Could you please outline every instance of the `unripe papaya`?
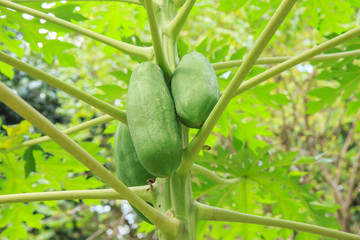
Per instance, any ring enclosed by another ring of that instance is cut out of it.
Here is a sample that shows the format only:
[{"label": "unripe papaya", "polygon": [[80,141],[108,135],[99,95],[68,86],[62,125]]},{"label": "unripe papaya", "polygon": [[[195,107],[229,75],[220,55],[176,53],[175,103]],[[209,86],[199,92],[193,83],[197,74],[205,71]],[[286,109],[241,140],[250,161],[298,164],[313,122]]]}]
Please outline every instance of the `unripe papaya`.
[{"label": "unripe papaya", "polygon": [[177,114],[184,125],[191,128],[200,128],[212,110],[220,97],[220,93],[219,86],[216,74],[212,66],[204,56],[197,52],[192,52],[183,57],[177,66],[171,80],[171,91],[175,105]]},{"label": "unripe papaya", "polygon": [[[144,169],[140,163],[135,150],[131,137],[128,126],[120,122],[119,122],[115,133],[114,144],[114,158],[117,175],[120,180],[126,185],[130,187],[135,186],[141,186],[147,184],[147,180],[155,177],[153,176]],[[141,218],[149,223],[151,223],[139,210],[132,206],[134,210]]]},{"label": "unripe papaya", "polygon": [[159,66],[151,62],[143,62],[136,67],[131,75],[126,104],[127,119],[130,132],[135,148],[141,164],[148,172],[157,177],[168,177],[174,173],[180,163],[182,154],[182,142],[174,105],[171,95],[165,81],[162,71]]}]

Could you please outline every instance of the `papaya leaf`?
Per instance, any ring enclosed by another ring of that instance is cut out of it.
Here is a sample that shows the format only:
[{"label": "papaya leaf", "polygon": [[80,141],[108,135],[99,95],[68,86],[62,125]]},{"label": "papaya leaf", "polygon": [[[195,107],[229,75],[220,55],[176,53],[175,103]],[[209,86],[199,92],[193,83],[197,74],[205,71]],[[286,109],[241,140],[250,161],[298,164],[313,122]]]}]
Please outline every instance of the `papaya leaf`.
[{"label": "papaya leaf", "polygon": [[4,231],[1,232],[1,237],[6,238],[10,240],[27,239],[27,227],[37,228],[38,229],[42,229],[41,219],[44,218],[44,215],[35,212],[36,208],[33,204],[27,204],[20,203],[16,204],[13,204],[6,208],[1,211],[0,212],[2,219],[0,223],[0,227],[5,227]]},{"label": "papaya leaf", "polygon": [[119,96],[121,96],[127,92],[126,89],[122,88],[123,87],[113,84],[105,84],[97,87],[97,88],[102,91],[102,94],[94,94],[93,96],[98,98],[107,102],[113,102],[114,100],[119,98]]},{"label": "papaya leaf", "polygon": [[24,169],[25,171],[25,177],[28,177],[31,172],[36,172],[36,162],[33,153],[33,151],[42,151],[43,153],[43,150],[40,145],[32,145],[34,146],[29,146],[25,151],[23,157],[23,158],[25,161]]},{"label": "papaya leaf", "polygon": [[344,99],[348,98],[354,93],[358,90],[358,86],[360,85],[360,67],[352,66],[350,71],[342,74],[340,72],[336,71],[329,72],[325,71],[317,77],[320,79],[325,79],[330,80],[335,79],[339,86],[337,87],[332,87],[326,86],[315,89],[308,92],[308,95],[317,98],[318,100],[308,102],[306,106],[307,106],[306,114],[311,114],[330,107],[336,100],[340,96]]}]

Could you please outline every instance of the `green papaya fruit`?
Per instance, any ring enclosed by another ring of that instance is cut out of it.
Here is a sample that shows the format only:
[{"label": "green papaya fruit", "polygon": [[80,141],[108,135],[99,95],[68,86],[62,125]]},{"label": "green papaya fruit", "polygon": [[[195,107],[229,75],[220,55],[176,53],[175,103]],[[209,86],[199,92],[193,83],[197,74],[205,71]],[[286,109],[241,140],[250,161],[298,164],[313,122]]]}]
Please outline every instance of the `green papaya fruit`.
[{"label": "green papaya fruit", "polygon": [[[117,175],[120,180],[126,185],[130,187],[135,186],[141,186],[147,184],[147,180],[155,177],[146,171],[142,166],[137,156],[129,130],[128,126],[120,122],[119,122],[115,133],[114,144],[114,158]],[[142,219],[151,224],[151,223],[139,210],[132,206],[134,210]]]},{"label": "green papaya fruit", "polygon": [[193,128],[200,128],[216,104],[220,96],[219,84],[218,83],[217,76],[212,66],[204,56],[197,52],[192,52],[183,57],[177,66],[171,80],[171,91],[174,101],[177,114],[179,117],[181,122],[188,127]]},{"label": "green papaya fruit", "polygon": [[137,154],[142,165],[148,172],[155,176],[164,178],[172,175],[179,165],[182,157],[182,142],[174,105],[171,95],[165,81],[162,71],[159,66],[151,62],[143,62],[136,67],[131,75],[126,104],[127,119],[130,132]]}]

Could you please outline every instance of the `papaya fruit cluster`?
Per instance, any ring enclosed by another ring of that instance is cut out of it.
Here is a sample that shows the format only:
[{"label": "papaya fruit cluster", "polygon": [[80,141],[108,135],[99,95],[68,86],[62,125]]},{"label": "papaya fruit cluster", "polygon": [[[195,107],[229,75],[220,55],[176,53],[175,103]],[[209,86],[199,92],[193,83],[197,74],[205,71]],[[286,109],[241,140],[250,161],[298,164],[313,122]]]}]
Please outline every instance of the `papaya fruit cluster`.
[{"label": "papaya fruit cluster", "polygon": [[[122,123],[118,124],[115,135],[114,146],[114,159],[118,178],[128,186],[136,186],[145,185],[148,180],[157,177],[170,177],[180,164],[182,155],[182,142],[178,119],[186,126],[192,128],[200,128],[203,124],[220,97],[219,85],[215,71],[206,58],[201,53],[193,52],[184,56],[178,65],[172,77],[170,91],[166,83],[161,68],[153,62],[144,62],[138,65],[132,73],[128,90],[126,107],[128,126]],[[135,208],[138,215],[146,221],[150,221]]]},{"label": "papaya fruit cluster", "polygon": [[153,62],[143,62],[135,68],[131,76],[127,97],[126,107],[128,127],[120,122],[115,133],[114,150],[114,156],[118,178],[128,186],[134,186],[145,185],[148,179],[159,177],[163,178],[171,176],[175,172],[181,161],[183,147],[178,119],[186,126],[192,128],[200,128],[203,124],[220,97],[219,85],[215,71],[206,58],[201,53],[193,52],[184,56],[179,63],[172,77],[170,91],[165,81],[161,68]]}]

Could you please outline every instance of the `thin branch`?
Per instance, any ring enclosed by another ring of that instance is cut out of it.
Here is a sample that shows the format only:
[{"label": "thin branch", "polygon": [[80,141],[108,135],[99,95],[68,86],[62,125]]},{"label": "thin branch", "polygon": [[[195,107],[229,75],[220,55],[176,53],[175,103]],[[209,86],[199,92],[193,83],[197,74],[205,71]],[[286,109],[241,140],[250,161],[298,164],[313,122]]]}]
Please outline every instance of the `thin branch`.
[{"label": "thin branch", "polygon": [[356,185],[356,181],[359,177],[360,161],[360,151],[359,151],[356,156],[353,163],[352,170],[350,174],[350,178],[348,184],[348,193],[346,198],[345,199],[345,206],[344,211],[346,211],[350,209],[352,201],[353,201],[353,195]]},{"label": "thin branch", "polygon": [[340,178],[342,174],[342,170],[345,159],[345,155],[353,139],[358,119],[356,117],[352,123],[352,124],[345,141],[343,146],[339,153],[338,158],[338,164],[336,176],[335,180],[337,185],[340,183]]},{"label": "thin branch", "polygon": [[345,42],[352,38],[356,37],[360,35],[360,26],[353,29],[332,39],[325,42],[296,56],[291,58],[288,60],[254,77],[247,81],[243,84],[241,86],[236,92],[235,96],[255,86],[256,86],[270,78],[275,76],[280,73],[289,69],[302,62],[306,61],[311,58],[325,51]]},{"label": "thin branch", "polygon": [[334,193],[335,201],[337,204],[342,205],[344,200],[340,190],[339,190],[338,186],[333,179],[333,178],[329,172],[327,168],[326,168],[321,164],[319,164],[319,167],[323,176],[326,181],[330,186]]},{"label": "thin branch", "polygon": [[196,202],[196,206],[198,209],[198,220],[237,222],[253,224],[257,224],[266,226],[270,226],[291,229],[299,231],[312,233],[317,234],[324,236],[346,240],[360,240],[360,236],[358,236],[340,231],[314,225],[286,220],[272,218],[241,213],[237,212],[209,206]]},{"label": "thin branch", "polygon": [[354,201],[354,197],[353,194],[355,190],[356,184],[357,179],[358,181],[358,174],[360,167],[360,151],[359,151],[356,156],[352,167],[352,171],[351,171],[349,180],[347,184],[348,186],[348,191],[344,200],[344,202],[342,206],[343,208],[343,215],[342,213],[343,218],[341,222],[344,231],[349,232],[350,232],[351,222],[352,213],[351,212],[352,202]]},{"label": "thin branch", "polygon": [[[338,53],[324,54],[316,56],[306,60],[307,61],[322,61],[333,60],[343,58],[351,57],[360,56],[360,50],[353,50],[351,51],[347,51]],[[235,60],[231,61],[214,63],[211,63],[215,70],[220,70],[229,68],[238,67],[242,64],[244,60]],[[272,57],[260,58],[254,63],[258,65],[263,64],[270,64],[281,63],[288,60],[293,57],[287,56],[283,57]]]},{"label": "thin branch", "polygon": [[[105,228],[102,228],[104,229],[99,228],[98,230],[93,233],[88,237],[84,240],[94,240],[103,234],[109,229]],[[123,215],[122,215],[120,219],[124,219],[125,214]],[[117,232],[113,233],[113,234],[117,234],[115,233]],[[118,228],[118,225],[117,226]],[[116,232],[116,229],[115,230]]]},{"label": "thin branch", "polygon": [[242,180],[239,178],[226,179],[219,176],[213,172],[206,168],[196,164],[193,164],[191,170],[193,173],[197,173],[202,175],[215,182],[221,184],[233,184],[237,183]]},{"label": "thin branch", "polygon": [[246,57],[244,62],[237,71],[235,75],[214,108],[201,128],[187,148],[184,152],[182,161],[178,169],[178,174],[186,175],[189,171],[195,159],[213,128],[234,95],[236,91],[264,49],[295,3],[297,0],[283,0],[280,5],[255,43],[254,46]]},{"label": "thin branch", "polygon": [[[98,190],[84,190],[62,191],[41,192],[31,193],[14,194],[4,195],[0,195],[0,204],[18,203],[25,202],[38,202],[42,201],[65,200],[88,199],[125,199],[123,195],[119,193],[112,189],[100,189]],[[147,186],[130,187],[131,192],[132,191],[142,199],[145,201],[152,203],[154,201],[151,192],[146,190],[150,187],[146,185]]]},{"label": "thin branch", "polygon": [[77,205],[76,207],[66,211],[59,214],[48,217],[45,218],[41,220],[42,225],[44,225],[52,221],[60,219],[63,219],[70,216],[74,216],[75,214],[79,212],[83,212],[87,206],[84,204],[80,204],[82,205]]},{"label": "thin branch", "polygon": [[[69,128],[63,131],[62,132],[68,135],[96,126],[101,124],[106,123],[112,120],[114,120],[114,118],[108,115],[106,115],[88,121]],[[47,136],[43,136],[38,138],[25,141],[18,145],[6,151],[8,152],[21,148],[43,143],[52,140],[51,138]]]},{"label": "thin branch", "polygon": [[[92,1],[103,2],[112,1],[128,3],[140,5],[143,5],[137,0],[65,0],[68,2],[86,1]],[[10,0],[13,2],[48,2],[45,0]],[[60,1],[64,1],[62,0],[52,0],[52,2]]]},{"label": "thin branch", "polygon": [[177,39],[180,32],[182,28],[186,21],[186,20],[190,13],[196,1],[197,0],[186,0],[186,1],[178,13],[172,21],[171,21],[166,30],[166,33],[170,36],[171,36],[174,41]]},{"label": "thin branch", "polygon": [[6,0],[0,0],[0,5],[13,9],[17,11],[26,13],[35,17],[43,19],[74,31],[104,43],[132,56],[135,56],[147,60],[151,60],[153,56],[153,52],[152,47],[141,47],[130,44],[110,38],[100,34],[77,25],[67,21],[61,19],[33,9],[28,7],[23,6]]},{"label": "thin branch", "polygon": [[126,123],[126,115],[125,111],[119,109],[110,104],[96,98],[91,95],[84,92],[70,85],[65,83],[49,74],[36,68],[13,57],[12,57],[1,51],[0,52],[0,61],[1,61],[7,64],[41,80],[77,98],[106,113],[124,123]]},{"label": "thin branch", "polygon": [[68,136],[63,133],[59,130],[52,123],[23,100],[2,83],[0,81],[0,100],[6,105],[16,112],[21,116],[54,140],[58,144],[77,159],[88,168],[103,181],[119,193],[140,211],[161,231],[170,235],[177,231],[180,222],[176,219],[168,217],[145,202],[134,193],[123,183],[100,163]]},{"label": "thin branch", "polygon": [[162,46],[160,35],[157,22],[156,21],[155,13],[154,10],[152,0],[145,0],[144,3],[147,12],[151,35],[152,39],[154,54],[155,54],[156,62],[164,71],[168,76],[170,72],[167,66],[165,57],[164,52]]}]

